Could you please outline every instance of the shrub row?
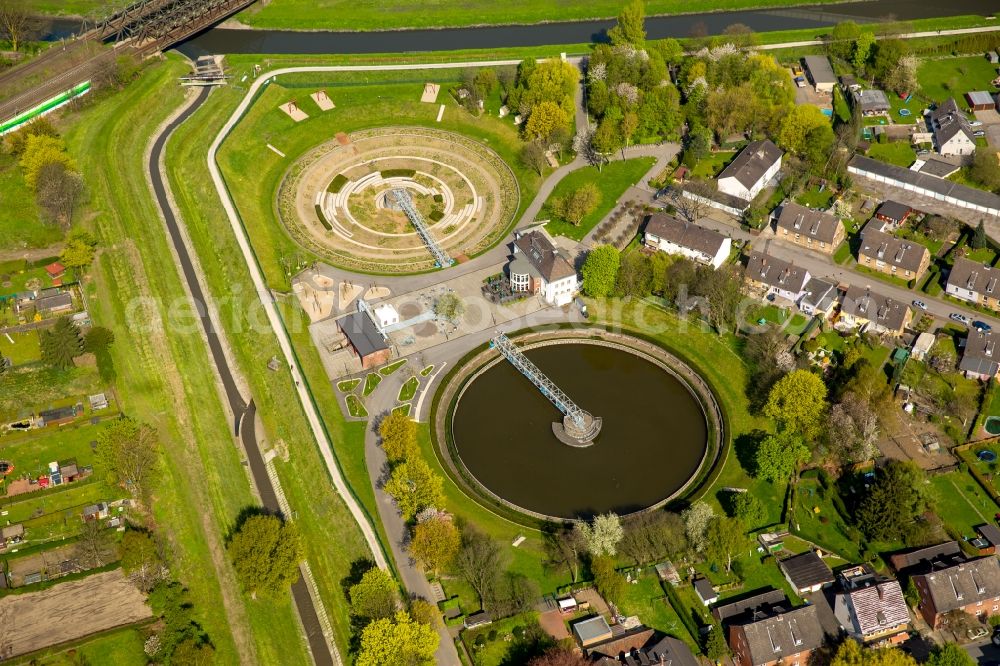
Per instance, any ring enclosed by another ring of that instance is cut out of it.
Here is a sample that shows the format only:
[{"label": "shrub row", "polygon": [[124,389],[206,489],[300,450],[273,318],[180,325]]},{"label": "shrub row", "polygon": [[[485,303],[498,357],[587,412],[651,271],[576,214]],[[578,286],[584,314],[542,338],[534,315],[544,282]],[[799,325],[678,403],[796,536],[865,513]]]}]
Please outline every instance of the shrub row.
[{"label": "shrub row", "polygon": [[338,174],[331,182],[327,189],[327,191],[334,194],[339,193],[344,186],[350,181],[344,174]]},{"label": "shrub row", "polygon": [[327,231],[333,231],[333,228],[329,221],[326,218],[320,205],[316,203],[315,209],[318,219]]},{"label": "shrub row", "polygon": [[415,176],[416,172],[414,169],[391,169],[383,170],[379,173],[383,179],[403,177],[411,178]]}]

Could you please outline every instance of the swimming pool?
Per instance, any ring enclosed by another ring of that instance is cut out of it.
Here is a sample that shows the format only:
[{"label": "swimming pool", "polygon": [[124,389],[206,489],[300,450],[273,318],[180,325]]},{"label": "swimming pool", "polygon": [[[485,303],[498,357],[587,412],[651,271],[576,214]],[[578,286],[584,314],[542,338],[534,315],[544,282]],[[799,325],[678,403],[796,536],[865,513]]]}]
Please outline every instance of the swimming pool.
[{"label": "swimming pool", "polygon": [[833,110],[828,108],[822,108],[821,111],[825,116],[832,117],[833,115]]}]

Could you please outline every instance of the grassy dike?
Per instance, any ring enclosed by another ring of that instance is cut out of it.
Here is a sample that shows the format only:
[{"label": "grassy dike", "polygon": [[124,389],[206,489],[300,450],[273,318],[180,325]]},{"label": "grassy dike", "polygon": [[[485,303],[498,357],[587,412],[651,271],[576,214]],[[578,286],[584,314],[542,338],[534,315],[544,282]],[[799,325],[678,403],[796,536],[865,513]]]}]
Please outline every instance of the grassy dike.
[{"label": "grassy dike", "polygon": [[224,536],[243,507],[255,504],[249,480],[229,428],[230,417],[223,409],[204,342],[194,319],[181,318],[186,328],[167,325],[160,330],[145,325],[151,320],[169,321],[170,312],[186,312],[187,298],[145,176],[144,146],[159,124],[180,104],[183,94],[175,81],[187,68],[173,58],[167,63],[154,65],[124,91],[100,100],[72,117],[66,140],[87,182],[91,202],[85,224],[98,236],[102,249],[92,273],[90,308],[95,321],[114,329],[117,340],[112,348],[118,373],[117,388],[124,412],[156,425],[161,437],[162,458],[152,510],[157,529],[167,540],[173,572],[191,591],[195,615],[210,636],[220,663],[305,663],[307,655],[289,597],[252,602],[241,593],[225,554]]},{"label": "grassy dike", "polygon": [[[306,553],[342,651],[346,651],[351,632],[346,599],[340,582],[349,574],[352,561],[371,556],[359,529],[331,482],[296,396],[290,373],[284,368],[275,373],[267,369],[269,358],[283,357],[252,285],[250,276],[210,178],[206,160],[208,146],[243,94],[236,89],[217,89],[195,116],[177,130],[167,147],[166,162],[171,186],[202,267],[209,292],[215,301],[235,359],[249,383],[269,442],[280,451],[274,464],[304,540]],[[339,459],[344,462],[346,450],[351,452],[341,467],[370,515],[375,515],[374,498],[364,465],[363,446],[364,424],[344,424],[332,387],[326,380],[306,330],[296,315],[302,312],[292,299],[277,297],[301,361]],[[231,180],[230,185],[254,186],[259,180],[259,169],[249,167]]]}]

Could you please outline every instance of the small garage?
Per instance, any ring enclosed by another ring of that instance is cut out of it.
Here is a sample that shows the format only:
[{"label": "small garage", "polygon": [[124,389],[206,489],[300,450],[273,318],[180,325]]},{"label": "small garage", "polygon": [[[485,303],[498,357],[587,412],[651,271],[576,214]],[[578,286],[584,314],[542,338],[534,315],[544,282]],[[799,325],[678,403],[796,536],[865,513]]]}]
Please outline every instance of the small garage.
[{"label": "small garage", "polygon": [[974,91],[966,94],[966,99],[973,111],[992,110],[996,107],[996,101],[990,93],[985,91]]}]

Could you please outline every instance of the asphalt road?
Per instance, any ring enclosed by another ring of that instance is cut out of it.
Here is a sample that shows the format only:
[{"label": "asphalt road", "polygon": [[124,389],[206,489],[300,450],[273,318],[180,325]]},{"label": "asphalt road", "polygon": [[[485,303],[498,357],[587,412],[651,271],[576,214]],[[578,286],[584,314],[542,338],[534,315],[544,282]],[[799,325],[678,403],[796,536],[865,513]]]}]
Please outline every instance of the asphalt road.
[{"label": "asphalt road", "polygon": [[[263,506],[268,512],[281,513],[275,490],[268,475],[265,463],[259,447],[256,432],[256,408],[252,399],[246,404],[238,388],[218,335],[206,307],[206,302],[199,278],[181,234],[179,224],[170,204],[165,182],[165,177],[160,168],[160,159],[167,141],[175,129],[196,112],[208,97],[209,88],[201,88],[193,102],[156,137],[150,153],[148,168],[156,201],[163,217],[185,281],[189,290],[207,340],[213,362],[234,416],[234,432],[240,436],[255,485]],[[319,666],[333,666],[335,662],[322,631],[317,612],[304,579],[300,576],[291,591],[315,663]]]}]

